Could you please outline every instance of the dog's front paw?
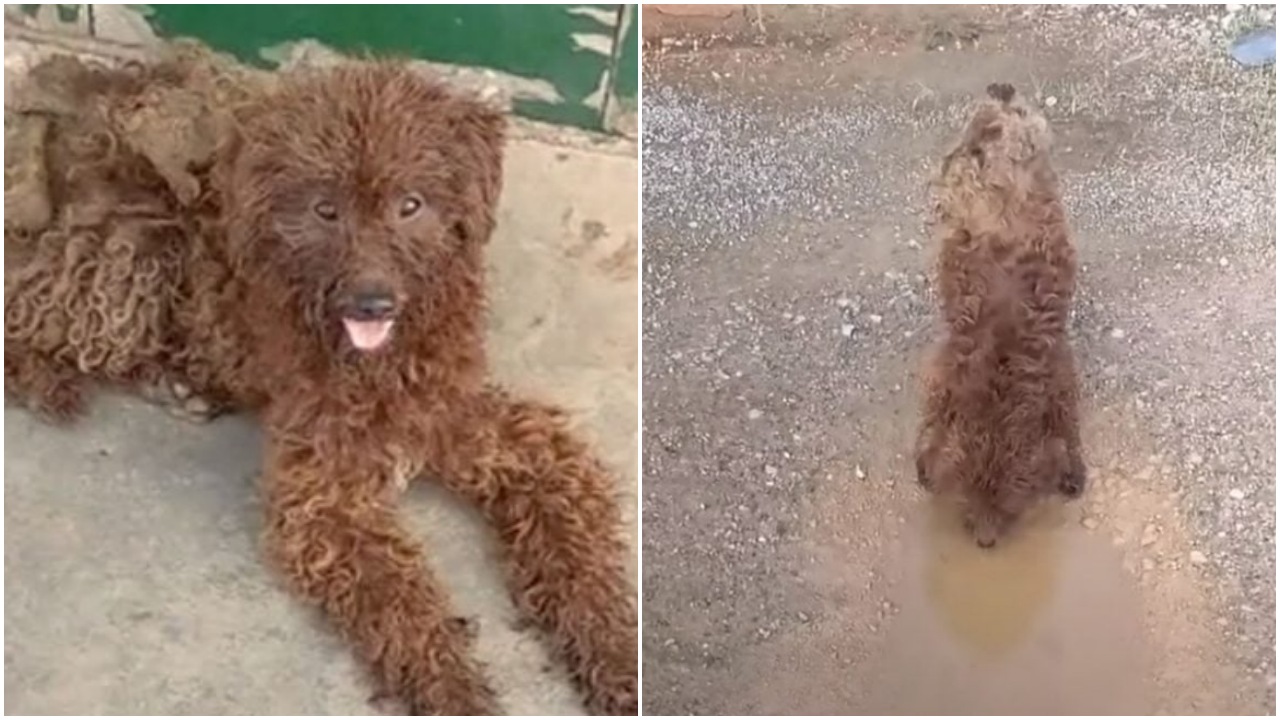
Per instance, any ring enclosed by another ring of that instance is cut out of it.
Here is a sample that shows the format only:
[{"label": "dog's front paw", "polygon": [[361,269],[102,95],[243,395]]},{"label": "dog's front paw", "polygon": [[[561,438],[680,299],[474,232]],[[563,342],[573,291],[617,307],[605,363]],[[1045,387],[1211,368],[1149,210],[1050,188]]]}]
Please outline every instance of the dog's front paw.
[{"label": "dog's front paw", "polygon": [[[582,658],[573,668],[573,676],[582,694],[585,706],[590,715],[630,715],[639,715],[638,687],[638,671],[634,616],[630,616],[630,627],[619,628],[616,632],[598,638],[596,648],[598,654]],[[624,613],[617,617],[625,622],[628,616]]]},{"label": "dog's front paw", "polygon": [[595,682],[586,699],[587,710],[593,715],[614,716],[637,716],[639,711],[637,685],[635,676],[620,675],[615,678],[607,680],[599,679]]}]

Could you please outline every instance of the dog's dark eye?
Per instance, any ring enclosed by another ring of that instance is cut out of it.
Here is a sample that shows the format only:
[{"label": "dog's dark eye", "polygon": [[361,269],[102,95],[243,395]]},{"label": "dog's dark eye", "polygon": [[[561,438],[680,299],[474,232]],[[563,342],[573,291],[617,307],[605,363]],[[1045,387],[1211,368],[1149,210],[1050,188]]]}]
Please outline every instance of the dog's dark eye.
[{"label": "dog's dark eye", "polygon": [[408,195],[401,201],[399,209],[399,215],[401,219],[407,219],[413,217],[421,211],[424,205],[422,198],[416,195]]},{"label": "dog's dark eye", "polygon": [[338,211],[336,205],[329,201],[322,200],[315,203],[313,207],[313,212],[320,218],[328,222],[336,221],[338,217]]}]

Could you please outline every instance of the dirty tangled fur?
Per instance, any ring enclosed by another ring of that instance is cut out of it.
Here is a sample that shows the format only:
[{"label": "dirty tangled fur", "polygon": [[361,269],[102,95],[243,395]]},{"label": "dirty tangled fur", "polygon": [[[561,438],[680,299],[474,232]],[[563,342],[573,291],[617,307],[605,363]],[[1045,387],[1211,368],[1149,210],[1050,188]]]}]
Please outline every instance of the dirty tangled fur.
[{"label": "dirty tangled fur", "polygon": [[[33,391],[21,399],[53,419],[66,420],[82,410],[81,375],[129,385],[158,383],[173,367],[185,365],[198,376],[198,363],[184,363],[186,326],[213,323],[214,317],[200,317],[197,288],[184,277],[200,260],[208,238],[216,234],[217,209],[209,200],[208,177],[214,140],[209,129],[203,142],[188,143],[196,155],[187,167],[177,167],[183,156],[163,155],[166,142],[150,142],[157,136],[188,136],[199,119],[170,118],[168,122],[155,121],[156,108],[210,69],[195,56],[185,55],[169,65],[115,72],[58,57],[33,69],[29,86],[40,90],[19,97],[33,112],[13,114],[6,122],[27,130],[26,139],[38,143],[30,153],[13,153],[33,167],[6,167],[6,175],[23,178],[23,182],[6,184],[6,206],[39,209],[5,218],[5,339],[17,349],[6,352],[6,390],[27,387]],[[184,104],[178,106],[190,118],[209,117]]]},{"label": "dirty tangled fur", "polygon": [[968,527],[980,545],[992,546],[1039,497],[1056,492],[1073,497],[1084,490],[1085,472],[1079,432],[1077,376],[1068,336],[1069,307],[1075,288],[1076,258],[1049,153],[1050,136],[1045,117],[1022,101],[1009,84],[992,84],[971,118],[960,142],[945,158],[936,189],[935,225],[939,242],[937,278],[944,332],[924,368],[925,405],[917,445],[917,472],[923,486],[962,502]]},{"label": "dirty tangled fur", "polygon": [[[555,407],[516,398],[489,382],[484,349],[484,248],[491,236],[501,181],[504,122],[501,114],[391,62],[348,63],[282,77],[235,76],[197,55],[149,67],[103,70],[62,59],[34,69],[32,89],[6,124],[6,151],[13,131],[35,144],[35,152],[6,152],[6,206],[24,210],[5,217],[5,394],[58,421],[81,412],[86,381],[139,388],[165,383],[205,402],[204,408],[260,410],[266,438],[263,484],[267,554],[293,593],[323,612],[372,672],[378,692],[414,714],[493,714],[499,707],[481,668],[471,655],[472,631],[425,565],[422,549],[394,511],[405,478],[433,478],[478,507],[497,532],[516,608],[544,632],[594,714],[637,713],[637,621],[634,593],[626,576],[616,482]],[[344,299],[374,280],[395,308],[395,335],[375,352],[363,352],[343,338]],[[315,209],[319,198],[347,213],[347,224],[326,222]]]}]

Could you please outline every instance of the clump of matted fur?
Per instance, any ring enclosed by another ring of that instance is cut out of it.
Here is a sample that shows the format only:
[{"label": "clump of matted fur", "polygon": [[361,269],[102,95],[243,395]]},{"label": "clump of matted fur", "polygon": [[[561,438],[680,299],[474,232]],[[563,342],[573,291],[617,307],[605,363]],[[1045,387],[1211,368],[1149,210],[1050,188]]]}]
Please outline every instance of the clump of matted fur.
[{"label": "clump of matted fur", "polygon": [[[225,109],[248,99],[243,88],[222,81],[210,56],[182,46],[168,61],[154,66],[133,65],[113,70],[58,55],[34,68],[16,98],[7,99],[8,121],[40,128],[26,136],[40,147],[6,156],[6,175],[40,180],[6,184],[6,206],[45,208],[45,213],[19,213],[5,222],[5,354],[6,392],[52,418],[66,421],[82,409],[85,376],[146,388],[154,387],[187,351],[174,314],[191,300],[184,273],[217,219],[207,182],[218,137],[217,119],[230,120]],[[14,167],[14,161],[40,167]]]},{"label": "clump of matted fur", "polygon": [[1085,478],[1078,424],[1078,385],[1067,326],[1076,273],[1076,258],[1049,153],[1050,134],[1044,117],[1024,103],[1009,85],[992,85],[972,118],[959,145],[945,158],[937,190],[936,221],[940,242],[937,276],[945,334],[931,355],[924,373],[925,405],[917,446],[917,472],[924,487],[962,499],[969,527],[979,545],[990,546],[1033,501],[1054,491],[1073,497],[1084,491]]},{"label": "clump of matted fur", "polygon": [[294,592],[324,611],[375,674],[381,693],[399,699],[415,714],[481,714],[496,711],[492,692],[469,651],[471,632],[425,565],[422,551],[396,515],[397,487],[406,472],[435,479],[476,504],[498,531],[515,605],[547,634],[596,714],[637,713],[637,621],[633,590],[624,573],[624,546],[614,481],[554,407],[512,398],[488,382],[483,338],[485,300],[483,250],[491,235],[501,183],[504,120],[501,114],[393,63],[361,62],[289,74],[274,87],[215,110],[216,149],[172,164],[157,161],[128,139],[135,126],[118,119],[147,104],[148,92],[188,76],[168,68],[72,73],[70,105],[61,107],[48,130],[52,216],[47,227],[5,227],[5,393],[58,418],[74,416],[87,379],[135,385],[164,378],[221,407],[261,409],[267,438],[264,478],[267,552]]}]

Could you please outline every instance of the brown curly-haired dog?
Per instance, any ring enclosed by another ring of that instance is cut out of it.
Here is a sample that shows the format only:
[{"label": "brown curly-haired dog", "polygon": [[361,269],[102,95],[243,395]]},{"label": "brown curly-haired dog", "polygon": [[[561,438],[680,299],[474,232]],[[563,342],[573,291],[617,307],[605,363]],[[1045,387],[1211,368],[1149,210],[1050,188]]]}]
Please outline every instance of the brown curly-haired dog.
[{"label": "brown curly-haired dog", "polygon": [[[264,477],[269,555],[295,592],[324,611],[372,670],[382,693],[401,699],[415,714],[486,714],[497,710],[493,694],[469,652],[469,633],[396,514],[397,485],[421,472],[477,504],[500,535],[516,606],[547,633],[595,714],[637,714],[637,615],[624,560],[615,482],[553,407],[512,398],[487,383],[483,329],[485,302],[482,255],[492,231],[502,176],[503,116],[391,62],[356,62],[325,71],[299,71],[237,109],[210,166],[194,169],[202,189],[187,206],[145,158],[68,120],[49,129],[62,152],[81,153],[51,185],[52,198],[97,197],[38,233],[6,228],[4,381],[8,393],[51,417],[69,419],[81,408],[82,384],[90,379],[134,386],[170,382],[223,409],[260,409],[267,437]],[[86,80],[103,98],[142,90],[142,79],[95,71]]]},{"label": "brown curly-haired dog", "polygon": [[1077,377],[1067,331],[1069,308],[1075,286],[1076,258],[1049,153],[1050,134],[1044,117],[1019,99],[1010,85],[990,85],[990,99],[979,105],[958,146],[946,156],[937,190],[936,220],[941,243],[937,276],[946,334],[933,353],[925,373],[925,404],[917,448],[917,472],[921,484],[938,492],[957,495],[964,501],[967,524],[979,546],[990,547],[1034,500],[1056,491],[1073,498],[1083,491],[1086,478],[1079,433]]}]

